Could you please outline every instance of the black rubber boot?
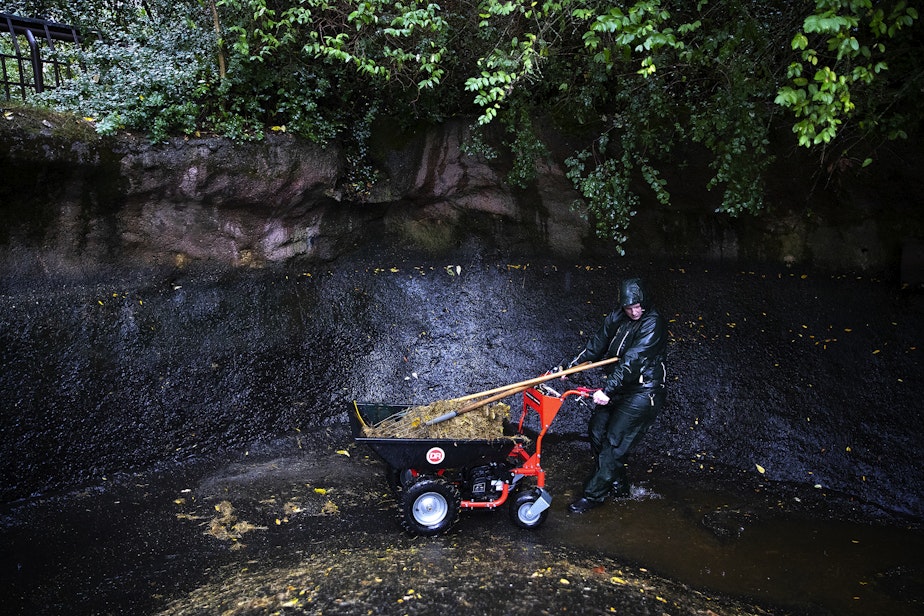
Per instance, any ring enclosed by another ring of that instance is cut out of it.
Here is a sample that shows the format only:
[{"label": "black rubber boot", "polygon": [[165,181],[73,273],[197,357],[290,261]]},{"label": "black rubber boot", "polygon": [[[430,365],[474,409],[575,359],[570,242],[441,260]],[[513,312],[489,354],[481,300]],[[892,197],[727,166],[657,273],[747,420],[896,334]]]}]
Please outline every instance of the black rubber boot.
[{"label": "black rubber boot", "polygon": [[582,496],[573,502],[568,506],[568,510],[573,513],[581,514],[586,512],[603,504],[603,501],[592,500]]}]

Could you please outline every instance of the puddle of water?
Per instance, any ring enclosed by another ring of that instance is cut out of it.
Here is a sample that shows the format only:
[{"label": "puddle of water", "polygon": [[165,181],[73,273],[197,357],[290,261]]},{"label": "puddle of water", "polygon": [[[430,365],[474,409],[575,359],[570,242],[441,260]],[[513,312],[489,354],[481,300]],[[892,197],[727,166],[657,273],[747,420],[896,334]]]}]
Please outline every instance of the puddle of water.
[{"label": "puddle of water", "polygon": [[636,486],[631,499],[613,503],[582,516],[569,515],[563,510],[557,515],[568,516],[568,523],[549,525],[543,532],[566,544],[595,550],[636,564],[699,589],[766,602],[788,609],[846,615],[923,613],[924,591],[924,534],[918,531],[834,521],[805,519],[737,508],[733,497],[693,490],[677,485],[658,485],[658,492]]},{"label": "puddle of water", "polygon": [[[924,613],[923,532],[899,528],[807,519],[767,508],[765,500],[658,475],[635,487],[632,498],[577,516],[565,512],[580,454],[561,446],[550,456],[553,512],[546,524],[534,532],[518,530],[507,520],[507,511],[465,512],[459,526],[447,537],[411,540],[402,535],[384,479],[384,467],[361,447],[350,448],[350,457],[337,453],[348,437],[341,434],[317,454],[250,456],[245,461],[151,478],[132,477],[113,485],[0,509],[0,540],[9,554],[0,568],[0,590],[15,613],[112,613],[123,611],[150,612],[216,579],[223,585],[228,571],[242,571],[258,563],[273,567],[350,550],[371,550],[384,559],[405,558],[411,545],[418,560],[458,564],[485,546],[518,546],[507,555],[528,570],[546,565],[549,546],[640,567],[703,592],[739,598],[795,614],[853,616],[879,614],[899,616]],[[247,536],[248,549],[236,551],[205,531],[221,500],[232,501],[241,519],[266,528]],[[317,505],[328,498],[314,491],[321,486],[340,507],[339,515],[316,516]],[[305,511],[279,524],[290,498]],[[466,593],[482,583],[468,579]],[[336,592],[350,591],[349,579]]]}]

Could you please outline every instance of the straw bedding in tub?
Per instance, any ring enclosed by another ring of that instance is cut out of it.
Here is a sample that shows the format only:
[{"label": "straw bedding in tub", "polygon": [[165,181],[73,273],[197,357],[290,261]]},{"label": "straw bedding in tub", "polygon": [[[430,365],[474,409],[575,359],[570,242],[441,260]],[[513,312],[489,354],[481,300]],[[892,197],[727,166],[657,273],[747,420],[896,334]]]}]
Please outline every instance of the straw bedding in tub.
[{"label": "straw bedding in tub", "polygon": [[428,405],[412,407],[401,413],[386,419],[372,426],[365,426],[364,431],[365,436],[379,438],[459,439],[464,440],[492,440],[506,437],[503,433],[503,420],[510,417],[510,405],[500,402],[484,406],[433,425],[426,425],[427,421],[467,405],[470,401],[443,400]]}]

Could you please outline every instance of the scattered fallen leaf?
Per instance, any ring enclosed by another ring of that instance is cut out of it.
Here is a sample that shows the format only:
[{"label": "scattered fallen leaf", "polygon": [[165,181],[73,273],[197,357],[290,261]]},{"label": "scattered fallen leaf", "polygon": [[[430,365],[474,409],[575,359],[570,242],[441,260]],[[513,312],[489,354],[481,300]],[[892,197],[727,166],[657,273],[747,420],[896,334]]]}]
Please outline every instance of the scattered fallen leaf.
[{"label": "scattered fallen leaf", "polygon": [[177,519],[194,521],[195,520],[199,520],[204,519],[204,516],[198,516],[182,513],[177,513],[176,516]]},{"label": "scattered fallen leaf", "polygon": [[328,500],[322,507],[320,513],[325,516],[330,515],[336,515],[339,513],[339,509],[333,501]]},{"label": "scattered fallen leaf", "polygon": [[283,508],[286,515],[290,515],[303,512],[303,510],[299,504],[290,500],[289,502],[285,503]]},{"label": "scattered fallen leaf", "polygon": [[760,474],[764,474],[765,472],[765,468],[758,464],[755,464],[757,470]]},{"label": "scattered fallen leaf", "polygon": [[338,450],[334,453],[345,456],[350,457],[350,453],[346,450],[343,449],[339,450]]}]

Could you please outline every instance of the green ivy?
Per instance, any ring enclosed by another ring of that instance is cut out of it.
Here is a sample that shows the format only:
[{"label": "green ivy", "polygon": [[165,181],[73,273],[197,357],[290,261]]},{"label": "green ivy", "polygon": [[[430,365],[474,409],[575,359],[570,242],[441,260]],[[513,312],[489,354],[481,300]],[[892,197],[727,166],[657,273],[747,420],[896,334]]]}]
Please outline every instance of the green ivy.
[{"label": "green ivy", "polygon": [[801,30],[792,37],[791,48],[799,55],[787,68],[788,85],[781,86],[775,99],[777,104],[790,110],[798,119],[793,128],[800,145],[806,147],[833,142],[843,124],[855,111],[855,92],[871,85],[881,73],[888,70],[887,42],[913,26],[919,17],[918,11],[903,1],[888,6],[884,3],[874,3],[870,0],[815,0],[815,12],[805,17]]},{"label": "green ivy", "polygon": [[637,185],[662,203],[670,203],[671,191],[662,170],[687,163],[681,154],[696,145],[712,173],[705,187],[713,191],[718,212],[728,216],[760,212],[764,206],[764,176],[773,160],[768,141],[780,125],[793,129],[794,145],[812,149],[828,169],[850,168],[828,163],[839,158],[869,165],[877,145],[888,139],[905,138],[919,127],[924,112],[916,99],[924,85],[918,10],[906,0],[698,0],[638,0],[616,3],[593,0],[450,0],[440,3],[423,0],[125,0],[116,7],[108,0],[14,0],[11,9],[27,16],[38,12],[91,33],[81,58],[86,71],[65,86],[35,99],[39,102],[95,119],[98,131],[143,130],[155,140],[208,130],[237,139],[260,139],[269,131],[286,131],[323,144],[337,138],[346,152],[348,189],[360,197],[379,179],[369,145],[372,127],[380,117],[409,126],[461,117],[473,122],[466,153],[511,161],[507,182],[528,188],[551,148],[542,140],[547,124],[567,136],[574,148],[565,157],[567,175],[581,197],[578,206],[594,223],[597,233],[624,251],[632,217],[643,205]]}]

